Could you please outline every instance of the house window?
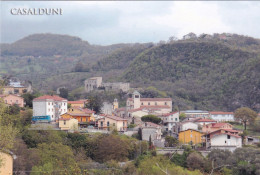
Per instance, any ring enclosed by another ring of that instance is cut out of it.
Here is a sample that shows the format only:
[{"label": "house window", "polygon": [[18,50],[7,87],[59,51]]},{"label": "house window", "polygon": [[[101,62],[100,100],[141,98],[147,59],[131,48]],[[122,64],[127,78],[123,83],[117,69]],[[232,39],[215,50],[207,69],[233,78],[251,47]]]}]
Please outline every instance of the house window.
[{"label": "house window", "polygon": [[82,118],[81,116],[81,123],[83,119]]},{"label": "house window", "polygon": [[47,110],[50,112],[50,109]]},{"label": "house window", "polygon": [[142,101],[141,105],[144,105]]},{"label": "house window", "polygon": [[148,105],[150,105],[150,102],[148,102]]},{"label": "house window", "polygon": [[50,102],[47,104],[50,105]]},{"label": "house window", "polygon": [[101,123],[101,127],[103,127],[103,121],[101,121],[100,125]]},{"label": "house window", "polygon": [[66,125],[66,121],[64,119],[64,125]]},{"label": "house window", "polygon": [[53,113],[53,108],[52,111]]},{"label": "house window", "polygon": [[173,120],[173,118],[170,119]]},{"label": "house window", "polygon": [[167,105],[167,102],[165,102],[165,105]]},{"label": "house window", "polygon": [[227,135],[227,139],[230,139],[230,135]]},{"label": "house window", "polygon": [[109,122],[108,120],[107,125],[109,128]]},{"label": "house window", "polygon": [[177,121],[177,118],[175,118],[175,121]]},{"label": "house window", "polygon": [[115,126],[115,123],[113,123],[113,126]]},{"label": "house window", "polygon": [[157,105],[157,102],[155,102],[155,105]]},{"label": "house window", "polygon": [[125,126],[125,122],[123,122],[123,128]]}]

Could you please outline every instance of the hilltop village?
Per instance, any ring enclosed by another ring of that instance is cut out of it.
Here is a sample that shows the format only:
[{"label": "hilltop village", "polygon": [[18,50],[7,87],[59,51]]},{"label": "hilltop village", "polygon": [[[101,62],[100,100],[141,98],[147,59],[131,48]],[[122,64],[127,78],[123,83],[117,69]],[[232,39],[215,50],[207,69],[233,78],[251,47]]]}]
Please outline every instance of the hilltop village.
[{"label": "hilltop village", "polygon": [[[93,132],[109,133],[116,131],[129,136],[137,136],[143,140],[150,141],[156,147],[161,148],[168,147],[165,140],[166,136],[170,136],[177,140],[182,145],[188,144],[205,150],[220,149],[233,151],[237,148],[242,147],[242,143],[247,144],[257,144],[259,141],[258,137],[248,136],[243,137],[243,130],[234,127],[232,124],[242,122],[235,117],[234,111],[209,111],[197,110],[175,111],[173,110],[171,98],[143,98],[137,90],[133,90],[132,93],[128,93],[128,97],[126,101],[126,106],[119,107],[119,103],[116,98],[113,103],[103,103],[101,110],[98,114],[95,110],[87,107],[90,99],[80,99],[76,101],[70,101],[57,95],[43,95],[33,99],[32,104],[33,112],[31,130],[45,129],[84,133]],[[9,85],[5,86],[1,97],[6,104],[11,105],[17,104],[20,107],[24,107],[25,103],[23,99],[20,95],[27,92],[31,92],[31,86],[26,87],[19,82],[14,82],[10,81]],[[130,88],[130,84],[121,82],[115,83],[106,83],[102,82],[102,77],[93,77],[84,81],[85,91],[87,92],[104,90],[105,91],[118,91],[129,92]]]},{"label": "hilltop village", "polygon": [[[127,96],[126,101],[120,106],[119,100],[115,98],[112,103],[106,101],[99,105],[100,109],[97,110],[97,99],[93,98],[70,101],[60,96],[61,92],[59,88],[56,94],[43,94],[31,99],[31,110],[28,106],[25,101],[33,91],[31,84],[11,79],[1,90],[1,98],[3,103],[12,110],[18,110],[21,115],[27,111],[32,110],[27,119],[28,127],[26,130],[34,132],[64,132],[69,134],[86,135],[86,137],[92,137],[96,134],[106,135],[109,136],[114,134],[141,141],[149,146],[147,149],[159,155],[184,155],[188,145],[192,151],[193,150],[205,157],[207,157],[215,150],[234,152],[240,148],[250,146],[256,147],[260,145],[258,134],[252,132],[248,133],[246,127],[254,123],[259,121],[260,115],[248,108],[240,108],[235,111],[208,111],[196,109],[182,110],[181,111],[173,109],[173,99],[169,97],[159,98],[155,97],[151,98],[143,98],[138,88],[131,88],[129,83],[115,82],[113,83],[103,82],[101,77],[94,77],[84,80],[85,93],[91,93],[95,92],[100,93],[114,91],[112,92],[125,93]],[[244,116],[240,118],[241,112]],[[11,163],[14,158],[10,158]],[[253,119],[251,114],[255,115]],[[120,153],[116,151],[115,154]]]}]

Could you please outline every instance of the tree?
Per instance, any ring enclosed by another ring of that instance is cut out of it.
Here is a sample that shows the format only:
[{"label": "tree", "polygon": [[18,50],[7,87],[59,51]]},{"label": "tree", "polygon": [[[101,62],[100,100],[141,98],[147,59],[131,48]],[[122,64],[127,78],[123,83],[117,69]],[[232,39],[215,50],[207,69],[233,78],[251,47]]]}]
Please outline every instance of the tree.
[{"label": "tree", "polygon": [[97,114],[101,112],[101,109],[103,105],[103,103],[101,99],[98,95],[94,95],[96,96],[90,96],[88,99],[88,103],[86,105],[87,108],[94,110]]},{"label": "tree", "polygon": [[144,122],[150,122],[158,124],[161,122],[161,118],[158,117],[154,115],[146,115],[142,117],[141,116],[141,120]]},{"label": "tree", "polygon": [[185,113],[181,113],[179,116],[179,120],[182,121],[186,118],[186,114]]},{"label": "tree", "polygon": [[64,88],[60,88],[60,97],[65,98],[67,99],[68,97],[68,89]]},{"label": "tree", "polygon": [[187,158],[187,165],[190,169],[194,170],[198,169],[202,171],[206,171],[205,170],[206,161],[203,156],[196,152],[194,152],[190,154],[189,155]]},{"label": "tree", "polygon": [[26,106],[30,107],[31,108],[32,107],[32,103],[33,99],[37,97],[38,96],[28,93],[23,94],[22,96],[24,99]]},{"label": "tree", "polygon": [[175,138],[171,136],[166,136],[165,139],[165,146],[168,147],[173,147],[178,145],[178,140]]},{"label": "tree", "polygon": [[248,129],[245,127],[248,125],[246,124],[250,122],[251,123],[256,119],[257,115],[257,113],[251,109],[247,107],[243,107],[238,109],[235,111],[235,118],[240,121],[244,124],[244,130]]},{"label": "tree", "polygon": [[122,140],[121,140],[119,136],[113,135],[109,135],[104,137],[103,138],[98,140],[97,147],[97,148],[94,152],[94,160],[98,161],[99,162],[105,162],[111,160],[124,161],[127,159],[129,152],[128,154],[129,145],[128,145]]}]

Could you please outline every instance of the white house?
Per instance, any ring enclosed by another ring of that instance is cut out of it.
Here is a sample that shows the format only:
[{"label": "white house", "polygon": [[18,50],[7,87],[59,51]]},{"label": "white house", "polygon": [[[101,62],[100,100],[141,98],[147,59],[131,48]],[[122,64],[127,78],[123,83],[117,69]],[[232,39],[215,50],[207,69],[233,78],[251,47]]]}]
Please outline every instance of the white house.
[{"label": "white house", "polygon": [[206,125],[212,123],[217,123],[217,121],[209,119],[197,119],[199,120],[194,120],[194,122],[201,125],[201,126]]},{"label": "white house", "polygon": [[209,112],[208,111],[196,110],[185,110],[187,111],[182,111],[179,113],[183,113],[187,116],[185,117],[193,117],[198,118],[196,117],[207,118],[209,117]]},{"label": "white house", "polygon": [[67,99],[62,98],[58,96],[55,96],[45,95],[34,99],[33,102],[33,116],[44,116],[48,115],[50,116],[52,121],[58,120],[60,116],[61,115],[67,112]]},{"label": "white house", "polygon": [[179,122],[179,112],[174,112],[166,114],[165,114],[161,116],[159,116],[162,120],[164,125],[164,129],[167,131],[173,130],[172,129],[174,125],[175,127],[175,123],[178,122]]},{"label": "white house", "polygon": [[175,123],[175,124],[172,128],[173,133],[178,133],[182,131],[184,131],[190,129],[194,130],[198,130],[199,126],[198,124],[191,121],[187,121],[183,122]]},{"label": "white house", "polygon": [[180,131],[184,131],[189,129],[198,130],[198,124],[188,121],[189,122],[185,122],[181,123]]},{"label": "white house", "polygon": [[242,146],[242,140],[241,136],[235,135],[236,134],[226,133],[222,133],[214,135],[213,135],[210,140],[210,148],[213,149],[224,149],[228,150],[233,151],[237,148],[243,147]]},{"label": "white house", "polygon": [[214,120],[219,121],[217,122],[230,121],[234,121],[234,113],[232,112],[214,111],[210,111],[212,112],[209,112],[210,117]]}]

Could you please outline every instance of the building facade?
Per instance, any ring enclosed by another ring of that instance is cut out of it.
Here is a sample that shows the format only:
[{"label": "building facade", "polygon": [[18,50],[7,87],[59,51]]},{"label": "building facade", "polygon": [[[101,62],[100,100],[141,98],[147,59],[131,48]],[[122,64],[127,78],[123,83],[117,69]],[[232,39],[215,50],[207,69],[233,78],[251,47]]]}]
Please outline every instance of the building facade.
[{"label": "building facade", "polygon": [[127,124],[128,120],[120,117],[108,115],[102,115],[104,116],[100,119],[99,119],[97,123],[98,123],[98,129],[111,130],[117,129],[115,130],[119,131],[126,131],[127,129]]},{"label": "building facade", "polygon": [[4,103],[8,104],[9,105],[13,105],[15,104],[19,106],[20,107],[24,107],[25,105],[24,99],[22,97],[12,94],[8,94],[10,95],[5,95],[7,96],[2,97],[4,101]]},{"label": "building facade", "polygon": [[210,111],[212,112],[209,112],[210,118],[219,122],[231,121],[235,121],[234,118],[234,113],[232,112],[214,111]]},{"label": "building facade", "polygon": [[133,109],[146,109],[150,111],[150,113],[159,114],[166,114],[172,112],[172,99],[170,98],[141,98],[141,96],[139,92],[138,91],[134,91],[132,95],[132,98],[128,98],[126,103],[127,111]]},{"label": "building facade", "polygon": [[191,129],[190,129],[183,131],[179,132],[179,142],[185,144],[197,144],[202,143],[202,138],[203,134],[199,131]]},{"label": "building facade", "polygon": [[45,95],[34,99],[33,102],[33,116],[45,116],[49,115],[51,117],[51,121],[54,121],[59,119],[61,115],[67,112],[67,99],[62,98],[58,96],[55,96]]},{"label": "building facade", "polygon": [[167,131],[171,131],[176,124],[178,121],[179,123],[179,112],[174,112],[170,113],[159,116],[162,120],[164,127],[165,130]]},{"label": "building facade", "polygon": [[85,87],[85,91],[88,92],[95,90],[99,90],[112,91],[120,91],[127,92],[130,88],[130,84],[128,83],[119,82],[111,83],[106,83],[102,82],[102,77],[93,77],[88,79],[84,81]]},{"label": "building facade", "polygon": [[183,113],[187,116],[185,117],[191,117],[198,118],[196,117],[205,118],[209,118],[209,112],[208,111],[196,110],[185,110],[187,111],[182,111],[179,113]]}]

